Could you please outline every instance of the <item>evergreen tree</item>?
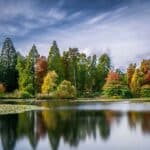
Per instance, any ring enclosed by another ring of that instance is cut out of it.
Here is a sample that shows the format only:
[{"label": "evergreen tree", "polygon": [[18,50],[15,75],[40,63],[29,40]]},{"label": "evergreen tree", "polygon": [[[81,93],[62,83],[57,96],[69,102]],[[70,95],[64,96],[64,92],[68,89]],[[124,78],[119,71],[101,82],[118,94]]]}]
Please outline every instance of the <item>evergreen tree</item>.
[{"label": "evergreen tree", "polygon": [[11,91],[12,91],[17,88],[17,81],[18,73],[16,69],[17,59],[17,54],[12,42],[10,38],[6,38],[3,44],[3,45],[0,57],[0,80],[1,80],[0,82],[4,83],[8,92]]},{"label": "evergreen tree", "polygon": [[63,71],[61,58],[58,46],[57,45],[56,41],[53,41],[52,48],[51,46],[48,58],[48,70],[53,71],[53,70],[57,73],[59,78],[58,77],[58,82],[61,82],[63,79],[64,78]]},{"label": "evergreen tree", "polygon": [[35,70],[35,66],[37,59],[39,56],[37,49],[35,45],[33,45],[26,59],[26,62],[25,71],[27,79],[26,80],[27,84],[25,85],[27,86],[26,89],[28,92],[31,92],[31,94],[35,94],[37,88],[36,84],[35,80],[36,82]]}]

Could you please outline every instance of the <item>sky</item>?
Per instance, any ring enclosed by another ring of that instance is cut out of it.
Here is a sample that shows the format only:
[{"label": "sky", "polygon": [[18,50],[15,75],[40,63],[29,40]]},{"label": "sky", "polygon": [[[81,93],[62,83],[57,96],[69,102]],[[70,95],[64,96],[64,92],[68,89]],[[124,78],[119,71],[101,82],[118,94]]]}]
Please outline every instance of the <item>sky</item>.
[{"label": "sky", "polygon": [[79,48],[80,52],[84,52],[88,55],[96,54],[98,56],[105,52],[109,54],[112,60],[112,64],[117,68],[123,68],[127,67],[129,63],[138,63],[143,59],[150,59],[150,0],[0,0],[0,47],[7,36],[11,38],[17,51],[18,51],[25,55],[29,52],[33,44],[35,44],[40,54],[47,56],[53,40],[56,40],[61,53],[71,47],[75,47]]}]

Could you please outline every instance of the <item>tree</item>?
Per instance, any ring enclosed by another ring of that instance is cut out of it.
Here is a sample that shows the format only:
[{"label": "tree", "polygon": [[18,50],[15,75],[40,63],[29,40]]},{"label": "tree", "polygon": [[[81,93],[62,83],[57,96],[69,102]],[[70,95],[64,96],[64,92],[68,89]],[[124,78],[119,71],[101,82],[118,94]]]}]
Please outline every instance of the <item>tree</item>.
[{"label": "tree", "polygon": [[44,81],[42,85],[42,93],[45,94],[50,94],[51,91],[52,93],[55,89],[57,84],[56,83],[58,76],[56,72],[54,71],[49,71],[46,76],[45,75]]},{"label": "tree", "polygon": [[23,57],[20,53],[17,58],[17,63],[16,68],[18,72],[18,83],[19,89],[20,91],[24,91],[24,89],[26,86],[26,81],[28,77],[26,73],[25,67],[26,63],[25,57]]},{"label": "tree", "polygon": [[64,82],[63,80],[57,88],[56,92],[56,96],[59,98],[75,98],[76,96],[76,90],[74,86],[72,85],[70,81],[64,80]]},{"label": "tree", "polygon": [[131,85],[130,85],[132,93],[134,97],[139,97],[140,95],[139,96],[140,92],[141,83],[140,76],[140,70],[138,69],[136,69],[134,73],[131,81]]},{"label": "tree", "polygon": [[136,68],[136,64],[130,64],[128,68],[127,69],[127,82],[130,88],[131,88],[131,81]]},{"label": "tree", "polygon": [[1,68],[0,75],[0,80],[4,85],[5,83],[6,89],[8,92],[12,91],[18,87],[17,82],[18,73],[16,69],[17,59],[17,54],[12,42],[10,38],[6,38],[3,44],[3,45],[0,57],[0,70]]},{"label": "tree", "polygon": [[67,78],[65,78],[66,80],[71,81],[71,82],[76,88],[77,89],[78,89],[77,84],[77,79],[78,81],[77,76],[78,69],[77,67],[79,66],[77,66],[79,58],[79,53],[77,48],[68,48],[70,49],[66,52],[64,52],[65,56],[63,59],[63,61],[66,61],[62,63],[64,64],[68,64],[67,65],[66,67],[68,67],[64,69],[69,72],[67,73],[66,71],[65,74],[67,74]]},{"label": "tree", "polygon": [[77,71],[78,69],[77,76],[77,81],[78,93],[80,93],[80,95],[84,93],[86,89],[87,78],[88,72],[88,62],[86,56],[86,54],[82,53],[79,54],[79,59],[77,63],[78,63],[77,66]]},{"label": "tree", "polygon": [[37,59],[39,56],[38,52],[35,45],[33,45],[30,51],[29,52],[29,53],[26,59],[26,64],[25,68],[27,75],[28,79],[27,77],[27,85],[26,90],[32,94],[34,95],[37,91],[37,87],[35,77],[35,66]]},{"label": "tree", "polygon": [[64,78],[62,66],[62,62],[58,46],[57,45],[56,41],[53,41],[53,44],[51,48],[50,49],[49,55],[48,58],[48,69],[49,71],[53,71],[54,70],[58,75],[58,82],[60,83],[63,79]]},{"label": "tree", "polygon": [[97,76],[98,74],[97,82],[98,86],[97,84],[97,88],[101,90],[105,83],[105,80],[108,74],[110,69],[111,69],[111,60],[109,56],[107,56],[109,55],[105,53],[103,54],[99,57],[97,68]]},{"label": "tree", "polygon": [[88,59],[88,64],[89,62],[88,66],[88,70],[87,77],[88,78],[87,83],[87,91],[90,92],[96,91],[96,86],[97,82],[96,84],[97,80],[96,82],[97,78],[97,70],[96,66],[97,64],[97,60],[96,55],[93,55],[92,59],[90,56]]},{"label": "tree", "polygon": [[103,93],[101,93],[105,96],[103,97],[119,98],[129,98],[131,97],[131,93],[126,83],[125,85],[123,81],[122,81],[120,76],[118,72],[110,71],[108,74],[107,79],[106,77],[106,82],[103,88]]},{"label": "tree", "polygon": [[35,71],[36,77],[37,91],[40,92],[41,92],[41,87],[43,83],[44,78],[47,72],[48,64],[46,58],[47,57],[42,56],[38,58],[35,65]]}]

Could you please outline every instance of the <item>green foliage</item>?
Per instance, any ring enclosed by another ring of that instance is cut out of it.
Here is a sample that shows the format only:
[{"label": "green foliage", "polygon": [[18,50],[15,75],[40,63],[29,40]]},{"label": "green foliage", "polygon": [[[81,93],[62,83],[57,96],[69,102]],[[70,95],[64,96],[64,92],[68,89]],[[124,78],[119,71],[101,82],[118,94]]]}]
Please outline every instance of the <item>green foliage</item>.
[{"label": "green foliage", "polygon": [[23,91],[20,93],[20,97],[26,99],[33,97],[32,96],[29,92],[25,91]]},{"label": "green foliage", "polygon": [[109,98],[131,98],[131,96],[132,96],[130,91],[127,85],[123,85],[118,83],[113,83],[115,84],[110,84],[104,87],[103,90],[103,95]]},{"label": "green foliage", "polygon": [[97,86],[97,90],[100,90],[98,89],[102,90],[103,85],[104,87],[105,81],[105,80],[111,67],[111,61],[109,56],[107,56],[109,55],[105,53],[101,55],[98,61],[97,70],[97,80],[96,84],[97,82],[96,88]]},{"label": "green foliage", "polygon": [[18,71],[19,75],[19,77],[18,82],[20,91],[22,91],[30,93],[32,95],[34,95],[36,93],[37,85],[36,87],[36,82],[35,67],[36,61],[39,56],[38,52],[35,45],[33,45],[27,57],[26,58],[26,59],[20,55],[20,57],[19,55],[17,61],[17,65],[16,67]]},{"label": "green foliage", "polygon": [[17,86],[17,81],[18,73],[16,69],[17,58],[17,54],[12,42],[10,38],[6,38],[3,44],[2,50],[0,56],[0,82],[4,83],[6,85],[6,89],[8,92],[12,91],[17,88],[18,84]]},{"label": "green foliage", "polygon": [[76,96],[76,90],[74,86],[72,85],[70,81],[64,80],[64,82],[63,80],[57,88],[56,93],[56,97],[59,98],[75,98]]},{"label": "green foliage", "polygon": [[117,71],[116,72],[110,71],[107,77],[106,84],[104,85],[102,95],[103,93],[104,97],[115,98],[129,98],[131,97],[131,93],[127,85],[123,82],[121,77]]},{"label": "green foliage", "polygon": [[142,85],[140,92],[140,96],[143,97],[150,97],[150,85],[148,84],[143,86]]},{"label": "green foliage", "polygon": [[49,55],[48,58],[48,70],[52,71],[54,70],[58,75],[58,80],[57,80],[59,84],[63,79],[64,78],[63,75],[64,77],[63,72],[62,63],[60,54],[59,49],[57,45],[56,41],[53,41],[53,44],[51,48],[50,49]]}]

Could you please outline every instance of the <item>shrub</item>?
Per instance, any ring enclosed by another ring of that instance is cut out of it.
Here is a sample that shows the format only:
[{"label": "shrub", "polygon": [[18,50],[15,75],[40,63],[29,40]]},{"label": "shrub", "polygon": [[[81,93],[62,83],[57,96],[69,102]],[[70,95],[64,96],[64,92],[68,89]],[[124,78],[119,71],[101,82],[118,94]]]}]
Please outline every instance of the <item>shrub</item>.
[{"label": "shrub", "polygon": [[114,98],[130,98],[132,96],[130,91],[127,85],[124,85],[120,83],[115,83],[117,84],[114,83],[112,84],[111,84],[104,86],[102,94],[103,95],[107,97]]},{"label": "shrub", "polygon": [[33,84],[29,83],[31,84],[29,84],[25,87],[23,91],[24,91],[32,95],[33,95],[35,90],[34,91]]},{"label": "shrub", "polygon": [[26,98],[31,98],[32,96],[29,92],[25,91],[22,91],[20,95],[22,97],[20,98],[28,99]]},{"label": "shrub", "polygon": [[150,85],[149,84],[145,84],[147,85],[142,86],[140,92],[140,96],[143,97],[150,97]]},{"label": "shrub", "polygon": [[56,97],[61,98],[65,98],[63,99],[68,98],[75,98],[76,96],[76,90],[74,86],[70,84],[72,83],[71,82],[66,80],[64,80],[64,82],[63,80],[57,88],[56,93]]}]

